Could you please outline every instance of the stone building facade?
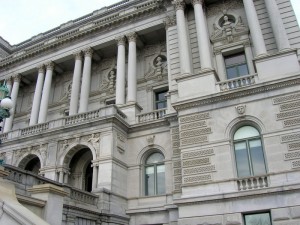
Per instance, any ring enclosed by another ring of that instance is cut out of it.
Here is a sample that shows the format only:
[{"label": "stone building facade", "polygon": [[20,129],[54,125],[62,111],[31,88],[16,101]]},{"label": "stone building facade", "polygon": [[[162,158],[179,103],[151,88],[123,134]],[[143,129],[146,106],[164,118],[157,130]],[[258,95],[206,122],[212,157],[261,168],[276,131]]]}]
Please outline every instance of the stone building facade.
[{"label": "stone building facade", "polygon": [[4,40],[0,39],[0,78],[9,88],[14,107],[10,117],[4,121],[0,154],[5,161],[7,170],[40,181],[57,185],[65,190],[61,208],[52,209],[60,222],[51,222],[45,206],[38,207],[38,192],[33,182],[29,191],[15,179],[17,198],[51,224],[132,224],[174,224],[273,225],[300,224],[300,47],[300,31],[289,0],[124,0],[118,3],[98,10],[13,46]]}]

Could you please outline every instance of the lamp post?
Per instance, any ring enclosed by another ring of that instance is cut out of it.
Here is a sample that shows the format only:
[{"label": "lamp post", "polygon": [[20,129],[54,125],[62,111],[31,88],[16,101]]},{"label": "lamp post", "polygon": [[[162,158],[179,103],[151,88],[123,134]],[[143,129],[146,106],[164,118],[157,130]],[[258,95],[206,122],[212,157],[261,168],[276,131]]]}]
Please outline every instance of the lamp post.
[{"label": "lamp post", "polygon": [[[3,122],[3,119],[11,117],[10,116],[10,109],[12,109],[13,105],[13,103],[10,97],[8,96],[9,92],[9,91],[5,83],[5,81],[0,87],[0,123]],[[0,128],[0,132],[2,128],[2,126],[1,125]],[[1,145],[1,141],[0,139],[0,143]]]}]

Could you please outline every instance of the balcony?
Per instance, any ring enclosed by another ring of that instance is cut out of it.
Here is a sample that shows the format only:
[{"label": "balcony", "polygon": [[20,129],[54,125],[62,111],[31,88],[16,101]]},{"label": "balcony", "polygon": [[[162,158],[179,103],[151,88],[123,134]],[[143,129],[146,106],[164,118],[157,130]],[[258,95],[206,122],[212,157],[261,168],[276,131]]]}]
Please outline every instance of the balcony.
[{"label": "balcony", "polygon": [[252,190],[265,188],[269,186],[268,180],[268,176],[266,175],[261,175],[263,176],[259,176],[251,177],[241,178],[237,180],[238,189],[239,191]]},{"label": "balcony", "polygon": [[239,78],[230,79],[225,81],[219,82],[216,85],[220,88],[218,89],[222,92],[234,89],[236,89],[249,86],[254,84],[257,83],[257,74],[253,74],[255,75],[250,75],[238,77]]},{"label": "balcony", "polygon": [[163,109],[155,110],[151,112],[141,114],[137,115],[137,122],[140,123],[149,122],[157,120],[164,118],[167,109],[165,108]]}]

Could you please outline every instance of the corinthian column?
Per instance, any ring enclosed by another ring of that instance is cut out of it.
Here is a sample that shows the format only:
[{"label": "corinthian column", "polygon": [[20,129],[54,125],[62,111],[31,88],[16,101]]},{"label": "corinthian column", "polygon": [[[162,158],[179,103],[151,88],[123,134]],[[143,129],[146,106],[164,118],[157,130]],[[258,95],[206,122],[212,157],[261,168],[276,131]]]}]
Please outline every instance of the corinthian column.
[{"label": "corinthian column", "polygon": [[190,52],[189,53],[190,46],[189,46],[187,30],[186,25],[184,12],[185,4],[183,0],[174,0],[173,3],[175,6],[176,12],[177,30],[178,38],[178,42],[180,61],[180,68],[181,74],[192,74],[192,66]]},{"label": "corinthian column", "polygon": [[117,68],[116,87],[116,103],[117,105],[121,105],[125,104],[125,36],[121,36],[117,38],[116,39],[118,46],[117,64]]},{"label": "corinthian column", "polygon": [[78,52],[74,54],[75,58],[75,64],[73,76],[72,86],[71,93],[70,106],[69,115],[73,115],[77,114],[78,110],[79,97],[80,89],[80,84],[82,69],[82,53],[80,52]]},{"label": "corinthian column", "polygon": [[212,68],[212,59],[210,47],[210,43],[209,36],[207,28],[207,26],[203,9],[204,0],[193,0],[192,3],[194,7],[194,11],[195,17],[197,36],[198,44],[200,58],[201,70],[205,70],[206,69],[211,70]]},{"label": "corinthian column", "polygon": [[290,46],[288,38],[282,19],[278,6],[275,0],[265,0],[265,4],[268,12],[271,23],[272,28],[275,38],[277,46],[279,51],[285,50],[290,48]]},{"label": "corinthian column", "polygon": [[80,100],[79,113],[87,112],[88,110],[88,103],[90,90],[91,76],[91,70],[92,58],[93,50],[90,48],[83,50],[84,54],[84,63],[82,79],[80,96]]},{"label": "corinthian column", "polygon": [[52,62],[50,62],[46,64],[46,75],[44,83],[42,95],[40,108],[39,113],[38,123],[45,123],[46,121],[48,109],[48,105],[50,92],[51,88],[52,79],[54,67],[54,63]]},{"label": "corinthian column", "polygon": [[21,79],[21,75],[19,74],[13,77],[13,85],[11,93],[11,99],[13,103],[13,106],[11,110],[10,111],[10,117],[8,118],[6,118],[4,128],[4,133],[7,132],[8,132],[12,129],[12,125],[14,117],[14,115],[16,104],[19,88],[20,83]]},{"label": "corinthian column", "polygon": [[38,75],[35,89],[33,101],[32,107],[30,120],[29,125],[31,126],[37,124],[38,120],[39,111],[40,107],[42,93],[43,83],[44,83],[45,71],[44,65],[42,65],[38,67]]},{"label": "corinthian column", "polygon": [[137,34],[133,32],[133,33],[128,34],[127,37],[129,44],[128,63],[128,97],[127,102],[136,102],[137,81],[136,74],[137,61],[136,56],[136,44]]},{"label": "corinthian column", "polygon": [[6,95],[10,96],[12,87],[12,79],[10,76],[7,80],[6,78],[6,85],[8,90],[8,94]]},{"label": "corinthian column", "polygon": [[265,45],[264,40],[259,22],[255,7],[253,1],[254,0],[243,0],[244,5],[247,19],[251,34],[251,35],[253,42],[256,56],[266,55],[267,53],[267,51]]}]

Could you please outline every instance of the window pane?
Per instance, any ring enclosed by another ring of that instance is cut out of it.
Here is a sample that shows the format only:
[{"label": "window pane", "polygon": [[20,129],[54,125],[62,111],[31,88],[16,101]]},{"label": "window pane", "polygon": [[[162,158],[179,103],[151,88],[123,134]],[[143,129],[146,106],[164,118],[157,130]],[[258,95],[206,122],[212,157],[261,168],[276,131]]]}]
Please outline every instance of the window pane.
[{"label": "window pane", "polygon": [[157,194],[165,194],[165,166],[163,165],[158,165],[157,168]]},{"label": "window pane", "polygon": [[254,176],[264,174],[266,173],[266,170],[264,157],[263,150],[261,144],[261,140],[252,140],[250,141],[249,142],[250,151],[252,166],[253,174]]},{"label": "window pane", "polygon": [[244,126],[240,128],[235,132],[234,136],[234,140],[244,139],[246,138],[259,136],[260,135],[258,131],[258,130],[251,126]]},{"label": "window pane", "polygon": [[237,72],[236,67],[229,67],[231,68],[226,68],[227,73],[227,77],[228,79],[232,79],[237,77]]},{"label": "window pane", "polygon": [[239,64],[244,63],[246,60],[245,56],[243,53],[241,54],[230,56],[225,57],[225,65],[227,66]]},{"label": "window pane", "polygon": [[160,102],[156,104],[156,109],[161,109],[166,108],[166,102]]},{"label": "window pane", "polygon": [[165,98],[166,92],[160,92],[162,93],[157,93],[156,96],[156,100],[164,100]]},{"label": "window pane", "polygon": [[155,194],[154,185],[154,181],[155,177],[154,174],[154,167],[152,166],[150,167],[146,167],[145,170],[145,195],[153,195]]},{"label": "window pane", "polygon": [[248,154],[246,144],[246,142],[235,143],[235,149],[236,163],[237,167],[238,177],[246,177],[251,175],[250,171]]},{"label": "window pane", "polygon": [[162,162],[164,161],[164,156],[160,153],[156,152],[158,153],[154,153],[149,156],[146,161],[146,164],[152,164]]},{"label": "window pane", "polygon": [[261,214],[257,214],[245,215],[245,224],[248,225],[271,225],[271,223],[270,214],[268,213],[259,213]]},{"label": "window pane", "polygon": [[239,65],[238,68],[238,72],[239,76],[248,75],[249,74],[247,65],[245,64],[241,65]]}]

